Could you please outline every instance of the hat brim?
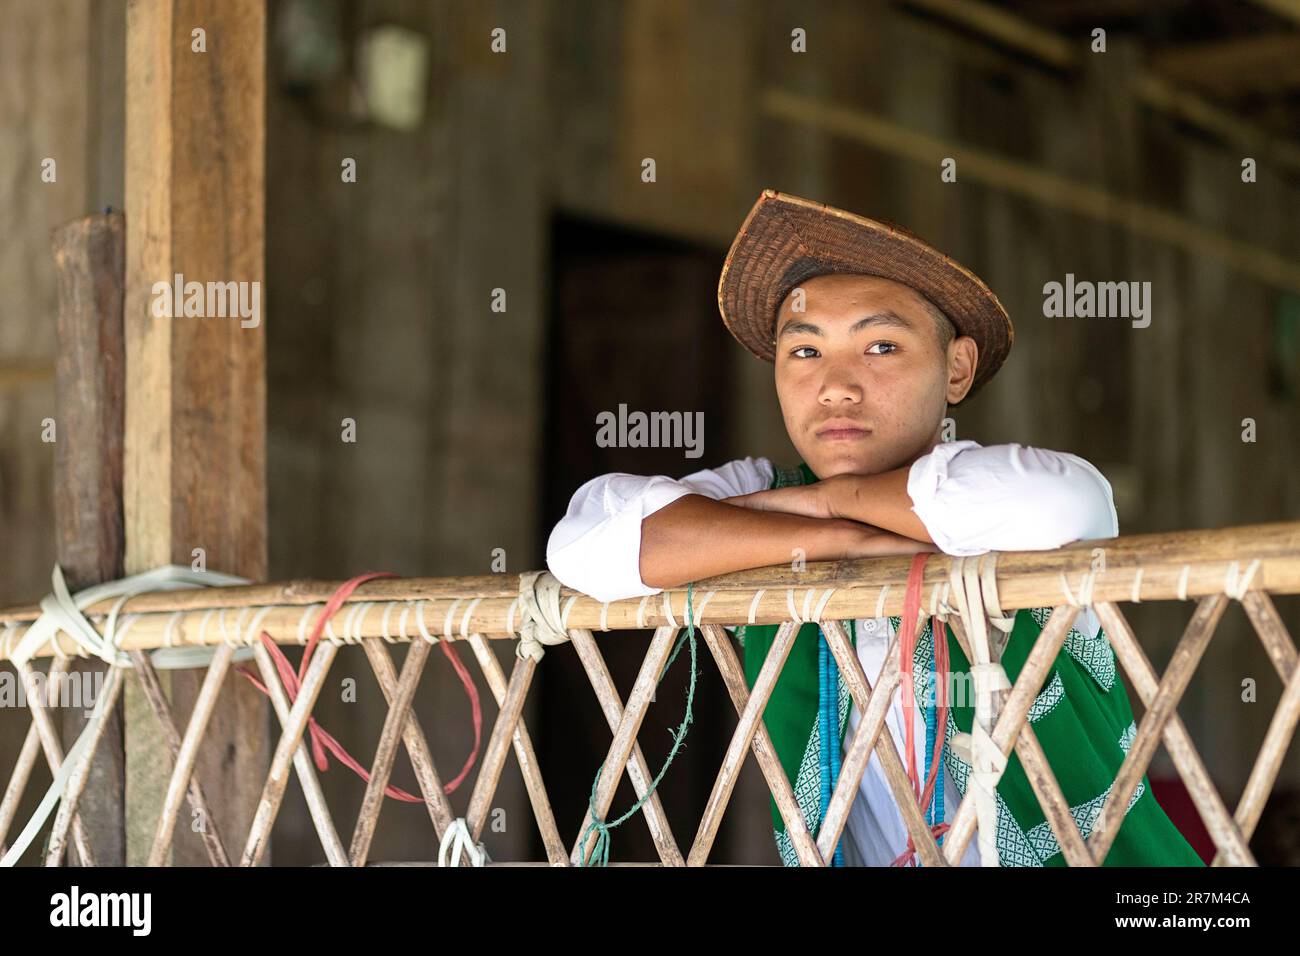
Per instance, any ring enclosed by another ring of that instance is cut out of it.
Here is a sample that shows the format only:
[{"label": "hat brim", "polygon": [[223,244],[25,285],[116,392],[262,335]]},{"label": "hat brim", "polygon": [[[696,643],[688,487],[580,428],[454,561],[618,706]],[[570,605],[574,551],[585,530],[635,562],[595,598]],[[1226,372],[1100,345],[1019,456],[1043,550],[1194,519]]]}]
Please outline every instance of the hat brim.
[{"label": "hat brim", "polygon": [[1003,365],[1015,336],[1009,315],[994,293],[972,272],[901,227],[766,188],[744,221],[724,262],[718,286],[718,305],[727,328],[752,353],[765,360],[775,362],[774,328],[778,307],[791,290],[816,275],[831,273],[870,274],[906,284],[925,296],[949,317],[959,334],[974,338],[978,352],[976,375],[966,398],[974,394]]}]

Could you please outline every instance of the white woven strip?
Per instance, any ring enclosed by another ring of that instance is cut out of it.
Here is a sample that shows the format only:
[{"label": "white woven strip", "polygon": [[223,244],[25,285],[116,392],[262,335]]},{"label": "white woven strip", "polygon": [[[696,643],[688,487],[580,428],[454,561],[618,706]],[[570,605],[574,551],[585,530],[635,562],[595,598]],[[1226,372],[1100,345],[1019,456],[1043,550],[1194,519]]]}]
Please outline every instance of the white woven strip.
[{"label": "white woven strip", "polygon": [[797,623],[802,623],[805,619],[795,607],[793,595],[793,588],[789,588],[786,592],[787,606],[789,619]]},{"label": "white woven strip", "polygon": [[822,615],[830,599],[837,589],[833,587],[829,587],[825,592],[819,601],[812,615],[811,619],[819,623],[822,619]]},{"label": "white woven strip", "polygon": [[802,615],[805,621],[814,620],[813,613],[810,607],[816,595],[816,588],[807,588],[805,592],[802,608]]},{"label": "white woven strip", "polygon": [[307,622],[313,609],[317,605],[306,605],[300,618],[297,630],[297,640],[300,645],[305,645],[307,642]]},{"label": "white woven strip", "polygon": [[890,585],[886,584],[882,588],[879,594],[876,609],[875,617],[880,618],[884,616],[884,610],[886,599],[890,589]]},{"label": "white woven strip", "polygon": [[468,631],[468,626],[470,618],[475,608],[481,601],[483,597],[477,597],[470,603],[465,612],[461,622],[460,633],[462,637],[466,638],[469,636]]},{"label": "white woven strip", "polygon": [[431,644],[437,644],[440,639],[429,631],[426,623],[424,619],[424,606],[426,602],[423,598],[416,602],[416,624],[419,635],[427,642]]},{"label": "white woven strip", "polygon": [[677,629],[678,626],[672,611],[670,593],[671,592],[665,591],[662,594],[662,601],[667,622],[670,627]]},{"label": "white woven strip", "polygon": [[449,608],[444,618],[442,634],[444,638],[451,639],[453,636],[451,621],[457,606],[464,598],[455,598]]},{"label": "white woven strip", "polygon": [[1230,564],[1224,591],[1229,597],[1241,601],[1247,592],[1254,576],[1261,564],[1260,559],[1253,559],[1247,567],[1245,574],[1238,581],[1238,562],[1234,561]]},{"label": "white woven strip", "polygon": [[747,623],[753,626],[757,607],[766,589],[759,589],[755,594],[751,602],[747,618]]},{"label": "white woven strip", "polygon": [[710,600],[714,597],[717,592],[716,590],[710,590],[705,596],[698,608],[692,609],[691,618],[692,623],[698,624],[703,618],[704,611]]}]

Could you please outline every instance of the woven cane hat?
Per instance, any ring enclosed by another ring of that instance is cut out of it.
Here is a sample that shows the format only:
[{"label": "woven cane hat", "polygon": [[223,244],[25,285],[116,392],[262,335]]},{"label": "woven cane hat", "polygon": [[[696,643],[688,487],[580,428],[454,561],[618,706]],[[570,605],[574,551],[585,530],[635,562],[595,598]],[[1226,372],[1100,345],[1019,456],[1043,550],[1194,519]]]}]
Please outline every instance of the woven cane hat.
[{"label": "woven cane hat", "polygon": [[978,347],[977,373],[966,398],[974,394],[1001,366],[1013,343],[1014,331],[1007,312],[993,292],[973,273],[902,227],[888,222],[866,218],[820,203],[765,188],[744,221],[723,264],[718,289],[718,304],[726,327],[749,351],[768,362],[775,362],[775,319],[781,302],[792,289],[815,276],[830,273],[870,274],[903,283],[926,297],[947,315],[960,335],[972,336]]}]

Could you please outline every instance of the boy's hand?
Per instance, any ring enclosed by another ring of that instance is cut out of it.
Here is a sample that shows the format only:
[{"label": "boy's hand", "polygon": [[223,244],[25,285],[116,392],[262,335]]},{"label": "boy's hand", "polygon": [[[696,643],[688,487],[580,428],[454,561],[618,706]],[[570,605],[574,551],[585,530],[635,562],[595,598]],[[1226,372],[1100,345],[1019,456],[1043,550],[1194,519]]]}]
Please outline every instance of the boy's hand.
[{"label": "boy's hand", "polygon": [[772,489],[721,499],[725,503],[758,511],[774,511],[825,519],[843,517],[835,512],[832,496],[828,493],[827,480],[812,484]]},{"label": "boy's hand", "polygon": [[723,499],[727,504],[759,511],[773,511],[826,519],[842,518],[890,531],[918,541],[931,542],[930,532],[913,510],[907,487],[909,467],[902,467],[886,472],[869,475],[847,473],[829,477],[810,485],[771,489]]}]

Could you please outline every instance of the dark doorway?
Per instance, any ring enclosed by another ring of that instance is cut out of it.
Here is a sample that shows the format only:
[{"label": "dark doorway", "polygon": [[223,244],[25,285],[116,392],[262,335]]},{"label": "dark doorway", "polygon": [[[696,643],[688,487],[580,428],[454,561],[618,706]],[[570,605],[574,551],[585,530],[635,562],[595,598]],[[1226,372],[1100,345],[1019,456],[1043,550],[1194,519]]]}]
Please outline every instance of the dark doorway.
[{"label": "dark doorway", "polygon": [[[679,477],[738,457],[728,439],[731,406],[727,357],[733,346],[717,312],[716,287],[725,250],[698,247],[586,220],[557,215],[551,233],[552,292],[540,540],[544,544],[577,488],[592,477],[612,471]],[[574,649],[565,646],[547,654],[536,688],[539,760],[560,830],[569,847],[578,834],[595,776],[606,755],[612,736]],[[703,638],[697,638],[698,672],[691,723],[685,741],[657,789],[683,854],[688,850],[737,719]],[[703,455],[687,459],[683,448],[598,447],[596,417],[602,410],[617,413],[621,402],[630,410],[704,412]],[[689,648],[683,647],[657,692],[638,737],[652,776],[660,771],[685,712],[690,670]],[[598,641],[622,698],[627,698],[646,652],[651,631],[598,634]],[[610,861],[650,862],[658,859],[643,817],[639,812],[611,833]],[[737,853],[729,831],[735,828],[734,806],[715,844],[709,862],[753,862],[753,852]],[[614,821],[635,803],[636,796],[625,773],[607,818]],[[535,858],[545,858],[538,839]]]}]

